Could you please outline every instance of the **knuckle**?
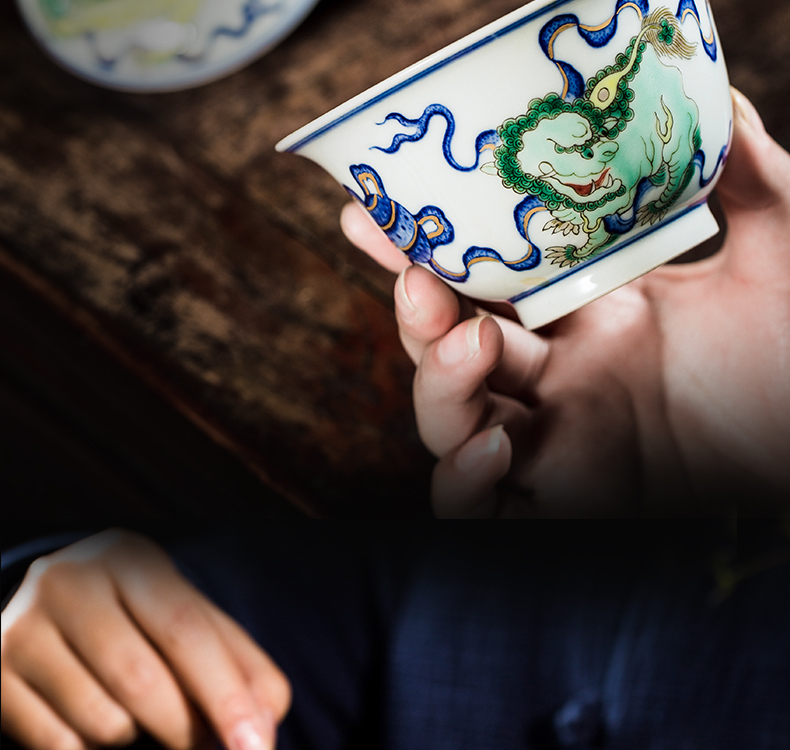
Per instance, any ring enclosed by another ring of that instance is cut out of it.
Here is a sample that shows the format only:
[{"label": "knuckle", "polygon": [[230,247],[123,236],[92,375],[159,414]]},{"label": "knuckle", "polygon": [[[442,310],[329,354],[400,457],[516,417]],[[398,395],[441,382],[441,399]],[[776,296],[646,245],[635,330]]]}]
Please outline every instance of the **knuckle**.
[{"label": "knuckle", "polygon": [[[37,601],[51,601],[56,603],[62,600],[66,592],[83,590],[87,587],[95,586],[98,580],[105,576],[106,556],[129,542],[130,537],[138,537],[119,530],[109,530],[86,538],[64,548],[38,558],[29,566],[23,585],[27,584],[33,590]],[[144,544],[144,537],[139,537],[139,545]]]},{"label": "knuckle", "polygon": [[132,562],[148,567],[156,567],[168,562],[170,558],[161,546],[151,538],[140,533],[123,530],[118,532],[112,550],[112,556],[125,564]]},{"label": "knuckle", "polygon": [[133,700],[138,700],[147,696],[159,685],[160,681],[159,671],[152,659],[147,656],[136,653],[122,655],[117,659],[118,667],[115,677],[114,686],[116,691]]},{"label": "knuckle", "polygon": [[48,555],[37,558],[33,561],[28,568],[27,573],[28,577],[30,577],[39,580],[45,575],[52,565],[52,555]]},{"label": "knuckle", "polygon": [[23,671],[31,665],[40,664],[47,654],[47,639],[45,635],[45,624],[35,611],[28,611],[17,618],[13,624],[3,630],[0,651],[3,667],[10,667],[18,672]]},{"label": "knuckle", "polygon": [[249,695],[243,689],[231,689],[219,697],[216,704],[218,721],[225,727],[230,728],[234,726],[239,720],[249,717],[253,712],[253,707]]},{"label": "knuckle", "polygon": [[30,638],[29,616],[22,616],[12,626],[3,629],[2,636],[2,644],[0,652],[4,666],[13,657],[19,657],[26,648]]},{"label": "knuckle", "polygon": [[67,588],[74,571],[74,564],[62,561],[54,562],[43,559],[39,559],[32,564],[28,573],[35,582],[36,597],[38,601],[56,599],[60,597],[62,591]]},{"label": "knuckle", "polygon": [[35,601],[44,611],[53,612],[63,607],[77,595],[84,596],[89,592],[101,590],[104,586],[102,571],[97,567],[76,560],[62,559],[49,562],[43,561],[36,561],[42,563],[41,571],[34,580],[35,584]]},{"label": "knuckle", "polygon": [[145,535],[130,531],[120,529],[111,530],[114,535],[114,547],[121,553],[135,555],[142,555],[159,554],[160,550],[157,544]]},{"label": "knuckle", "polygon": [[72,566],[63,561],[59,561],[52,556],[48,556],[37,559],[31,564],[23,581],[23,587],[27,587],[30,595],[28,600],[29,604],[28,612],[33,607],[39,606],[53,600],[57,601],[62,595],[62,591],[68,587],[70,577],[73,572]]},{"label": "knuckle", "polygon": [[125,531],[119,532],[108,554],[107,562],[109,567],[114,573],[118,579],[130,583],[142,584],[145,589],[155,580],[171,568],[169,557],[154,541],[140,534]]},{"label": "knuckle", "polygon": [[165,618],[163,636],[171,644],[180,648],[186,648],[205,637],[208,627],[206,616],[200,604],[196,601],[186,599],[175,604]]}]

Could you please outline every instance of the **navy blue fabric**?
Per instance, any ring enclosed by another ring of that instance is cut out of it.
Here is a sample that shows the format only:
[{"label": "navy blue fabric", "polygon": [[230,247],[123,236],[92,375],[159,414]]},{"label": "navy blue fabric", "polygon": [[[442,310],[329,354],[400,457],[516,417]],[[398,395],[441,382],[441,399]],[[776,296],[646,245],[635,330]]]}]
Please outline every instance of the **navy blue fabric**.
[{"label": "navy blue fabric", "polygon": [[171,549],[183,572],[245,627],[287,675],[293,686],[293,706],[280,732],[280,750],[327,750],[376,747],[381,699],[381,676],[385,654],[385,624],[394,608],[396,572],[404,569],[388,551],[388,545],[380,546],[363,527],[331,530],[329,525],[300,523],[258,527],[245,530],[233,527],[181,543]]},{"label": "navy blue fabric", "polygon": [[555,546],[520,533],[434,531],[424,536],[395,532],[331,532],[324,525],[306,534],[303,528],[271,538],[264,533],[242,543],[233,531],[207,561],[200,545],[176,552],[184,565],[219,603],[241,620],[284,669],[294,684],[294,707],[281,732],[282,749],[380,748],[387,750],[487,750],[571,748],[787,750],[790,739],[790,563],[777,564],[744,579],[726,596],[716,587],[708,547],[670,546],[640,541],[601,552],[600,544]]},{"label": "navy blue fabric", "polygon": [[183,572],[248,629],[288,675],[294,688],[294,706],[279,733],[281,750],[379,749],[384,750],[539,750],[611,748],[617,750],[788,750],[790,735],[790,558],[757,548],[756,564],[735,565],[735,585],[722,587],[713,572],[721,548],[696,534],[678,544],[637,538],[625,544],[605,543],[598,532],[588,544],[558,542],[556,534],[475,529],[464,533],[444,525],[426,529],[330,524],[265,524],[257,528],[226,527],[165,542]]},{"label": "navy blue fabric", "polygon": [[386,715],[387,749],[428,748],[435,750],[508,750],[512,748],[713,749],[786,749],[790,742],[790,563],[780,564],[745,578],[723,599],[706,560],[667,561],[654,546],[649,553],[599,555],[588,549],[568,556],[568,550],[513,559],[510,551],[495,543],[474,555],[451,544],[440,547],[422,564],[420,574],[401,607],[392,637]]}]

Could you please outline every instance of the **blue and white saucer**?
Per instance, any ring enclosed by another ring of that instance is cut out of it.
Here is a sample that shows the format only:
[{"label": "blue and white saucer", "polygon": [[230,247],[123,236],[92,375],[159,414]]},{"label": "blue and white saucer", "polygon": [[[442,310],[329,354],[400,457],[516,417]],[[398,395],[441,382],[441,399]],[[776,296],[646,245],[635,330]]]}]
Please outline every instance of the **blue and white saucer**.
[{"label": "blue and white saucer", "polygon": [[118,90],[142,92],[170,91],[201,85],[237,70],[271,49],[299,24],[315,5],[318,0],[17,0],[22,16],[36,39],[57,62],[74,74],[93,83]]}]

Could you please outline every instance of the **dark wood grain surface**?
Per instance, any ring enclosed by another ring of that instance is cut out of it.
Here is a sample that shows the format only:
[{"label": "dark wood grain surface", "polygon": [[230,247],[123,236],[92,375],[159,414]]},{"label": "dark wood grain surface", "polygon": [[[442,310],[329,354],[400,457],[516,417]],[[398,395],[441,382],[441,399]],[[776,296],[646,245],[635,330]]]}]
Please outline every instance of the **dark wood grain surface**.
[{"label": "dark wood grain surface", "polygon": [[[306,513],[330,517],[426,515],[431,458],[418,442],[410,398],[413,367],[400,348],[391,307],[392,277],[348,244],[337,226],[345,192],[317,166],[272,148],[281,137],[381,79],[521,4],[518,0],[324,0],[291,36],[266,56],[226,79],[189,91],[152,95],[121,94],[86,84],[58,68],[36,46],[22,25],[12,2],[0,2],[0,268],[31,289],[150,388],[162,396],[258,477]],[[757,104],[772,135],[790,146],[790,5],[782,0],[711,0],[733,82]]]}]

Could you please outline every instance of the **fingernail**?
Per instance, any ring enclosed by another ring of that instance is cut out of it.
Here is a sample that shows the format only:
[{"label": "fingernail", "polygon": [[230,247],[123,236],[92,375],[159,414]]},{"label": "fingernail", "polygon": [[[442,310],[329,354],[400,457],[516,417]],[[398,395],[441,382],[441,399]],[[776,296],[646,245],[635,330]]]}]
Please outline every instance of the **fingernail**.
[{"label": "fingernail", "polygon": [[480,326],[484,318],[489,316],[485,315],[480,317],[471,319],[446,335],[440,342],[438,348],[438,357],[445,366],[455,366],[471,358],[481,350],[480,335]]},{"label": "fingernail", "polygon": [[490,316],[484,315],[473,319],[468,322],[466,332],[467,352],[470,357],[475,355],[481,350],[480,335],[480,327],[483,319]]},{"label": "fingernail", "polygon": [[504,432],[504,425],[498,425],[489,429],[487,439],[483,434],[476,436],[461,449],[456,456],[455,462],[456,468],[465,473],[471,473],[499,452]]},{"label": "fingernail", "polygon": [[759,131],[764,129],[763,122],[754,106],[747,97],[734,87],[731,87],[732,98],[733,102],[733,109],[735,116],[742,124],[751,129]]},{"label": "fingernail", "polygon": [[409,296],[406,283],[406,276],[413,267],[408,267],[400,273],[396,281],[395,295],[400,305],[402,315],[405,315],[410,318],[413,317],[416,311],[416,307]]},{"label": "fingernail", "polygon": [[485,317],[489,319],[490,315],[483,315],[477,318],[473,318],[449,333],[440,341],[438,350],[439,358],[446,366],[451,367],[474,357],[480,350],[480,325]]},{"label": "fingernail", "polygon": [[230,738],[230,750],[273,750],[273,741],[265,739],[259,730],[251,720],[245,720],[238,723],[232,731]]}]

